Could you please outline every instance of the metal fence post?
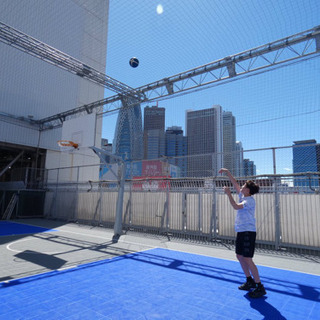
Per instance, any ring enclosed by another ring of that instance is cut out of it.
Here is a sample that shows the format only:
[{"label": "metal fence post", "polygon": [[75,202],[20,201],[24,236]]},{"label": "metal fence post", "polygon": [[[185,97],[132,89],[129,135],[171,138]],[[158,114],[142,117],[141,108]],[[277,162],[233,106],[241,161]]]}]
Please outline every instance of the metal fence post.
[{"label": "metal fence post", "polygon": [[281,237],[281,233],[280,214],[280,199],[279,192],[278,188],[279,178],[275,177],[274,180],[274,187],[275,199],[274,197],[275,203],[274,201],[275,205],[275,248],[277,251],[280,247]]},{"label": "metal fence post", "polygon": [[185,233],[186,233],[187,221],[187,192],[185,191],[183,191],[182,196],[182,232]]},{"label": "metal fence post", "polygon": [[198,208],[198,227],[199,237],[202,233],[202,229],[203,231],[202,225],[202,221],[203,221],[202,217],[203,215],[202,204],[203,194],[201,190],[199,190],[198,193],[198,201],[199,199]]},{"label": "metal fence post", "polygon": [[[211,217],[210,236],[212,240],[212,238],[216,239],[217,237],[217,222],[216,215],[217,197],[216,186],[216,182],[217,181],[213,180],[212,185],[213,186],[212,191],[212,204]],[[212,231],[213,229],[213,233]]]},{"label": "metal fence post", "polygon": [[275,148],[272,148],[273,160],[273,174],[276,174],[276,155]]},{"label": "metal fence post", "polygon": [[99,187],[99,197],[100,197],[97,201],[98,204],[99,202],[99,225],[103,224],[102,223],[102,212],[103,200],[103,196],[104,192],[103,194],[102,189],[101,180],[99,183],[98,189]]},{"label": "metal fence post", "polygon": [[170,192],[170,179],[169,181],[168,176],[167,174],[166,187],[166,225],[167,233],[169,233],[170,226],[169,211]]},{"label": "metal fence post", "polygon": [[[131,226],[132,222],[132,190],[133,184],[132,180],[131,180],[129,185],[129,197],[128,202],[129,216],[128,223],[129,221],[129,226]],[[130,174],[130,179],[133,179],[132,178],[132,174]]]},{"label": "metal fence post", "polygon": [[[275,176],[274,178],[274,192],[275,196],[274,200],[275,214],[275,248],[277,251],[280,247],[281,237],[281,231],[280,212],[280,197],[278,188],[279,184],[279,178]],[[273,160],[273,171],[274,175],[276,175],[276,153],[275,148],[272,148]]]},{"label": "metal fence post", "polygon": [[78,216],[79,202],[78,204],[79,200],[79,174],[80,168],[78,165],[77,170],[77,178],[76,189],[75,193],[76,191],[75,200],[75,207],[74,212],[73,221],[77,221],[76,220]]}]

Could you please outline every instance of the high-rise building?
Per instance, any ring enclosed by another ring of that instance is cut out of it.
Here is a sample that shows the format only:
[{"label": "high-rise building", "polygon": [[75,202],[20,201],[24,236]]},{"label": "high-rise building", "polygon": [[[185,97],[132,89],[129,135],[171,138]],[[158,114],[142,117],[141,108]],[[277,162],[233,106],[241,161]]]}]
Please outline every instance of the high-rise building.
[{"label": "high-rise building", "polygon": [[[134,160],[139,160],[143,158],[143,142],[142,123],[142,119],[140,103],[129,107],[125,105],[120,109],[118,117],[115,131],[115,135],[113,143],[113,153],[117,155],[122,157],[125,161]],[[134,102],[128,98],[128,101],[122,102],[129,105]]]},{"label": "high-rise building", "polygon": [[236,175],[237,171],[236,164],[236,152],[235,154],[236,148],[236,122],[235,118],[232,114],[232,112],[227,111],[223,111],[223,167],[229,169],[232,174]]},{"label": "high-rise building", "polygon": [[243,162],[243,176],[255,176],[256,174],[256,164],[255,166],[254,161],[252,161],[249,159],[244,159]]},{"label": "high-rise building", "polygon": [[150,107],[148,106],[144,108],[144,124],[143,135],[144,155],[144,159],[156,159],[160,157],[165,155],[165,108],[154,106]]},{"label": "high-rise building", "polygon": [[169,163],[176,166],[180,168],[180,176],[185,177],[187,174],[187,137],[183,135],[183,131],[181,127],[176,126],[172,126],[167,128],[165,135],[166,147],[166,151],[165,153],[168,158]]},{"label": "high-rise building", "polygon": [[144,131],[146,131],[156,129],[164,131],[165,129],[165,108],[159,107],[157,105],[152,107],[146,106],[144,109]]},{"label": "high-rise building", "polygon": [[165,133],[162,131],[158,129],[153,129],[155,130],[148,130],[148,131],[144,133],[144,159],[157,159],[161,157],[161,156],[165,156]]},{"label": "high-rise building", "polygon": [[[320,144],[317,144],[316,140],[312,139],[310,140],[294,141],[293,150],[293,173],[314,172],[320,172]],[[305,176],[294,177],[294,186],[300,187],[313,188],[319,188],[319,175],[307,175]]]},{"label": "high-rise building", "polygon": [[243,151],[242,142],[240,141],[236,141],[235,162],[235,175],[236,177],[240,177],[243,176],[243,159],[244,161],[243,155]]},{"label": "high-rise building", "polygon": [[186,123],[188,143],[188,176],[197,177],[215,176],[220,168],[222,167],[223,161],[223,130],[222,107],[219,105],[215,105],[211,108],[194,111],[186,110]]}]

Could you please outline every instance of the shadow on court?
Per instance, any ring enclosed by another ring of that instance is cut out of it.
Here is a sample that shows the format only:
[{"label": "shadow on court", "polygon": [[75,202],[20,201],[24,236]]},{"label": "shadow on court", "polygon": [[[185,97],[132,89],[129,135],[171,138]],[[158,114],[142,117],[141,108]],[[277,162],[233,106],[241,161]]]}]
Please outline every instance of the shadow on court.
[{"label": "shadow on court", "polygon": [[[261,267],[261,272],[268,295],[261,299],[252,299],[236,288],[243,280],[243,275],[238,262],[158,248],[139,252],[132,252],[60,271],[53,271],[0,284],[0,290],[5,293],[4,305],[9,304],[2,312],[5,317],[13,304],[11,295],[19,295],[14,297],[17,302],[25,295],[33,296],[36,289],[37,296],[44,297],[48,310],[43,311],[42,317],[46,319],[50,311],[55,318],[64,316],[90,318],[106,317],[110,319],[250,319],[314,319],[319,298],[320,288],[314,285],[319,283],[319,277],[311,275],[265,267]],[[17,304],[15,317],[29,311],[30,319],[35,316],[33,310],[37,303],[36,299],[31,301],[27,307]],[[105,251],[117,246],[110,242],[98,245],[92,245],[92,250]],[[88,242],[71,241],[74,250],[80,250],[83,246],[88,247]],[[53,241],[66,241],[66,239],[49,238]],[[59,259],[54,262],[58,266],[63,263]],[[77,308],[69,309],[70,303]],[[28,258],[29,252],[21,255]]]},{"label": "shadow on court", "polygon": [[54,256],[54,255],[47,254],[39,252],[32,251],[30,250],[26,250],[26,251],[16,254],[15,257],[25,260],[30,262],[48,269],[55,270],[60,268],[65,265],[67,261]]},{"label": "shadow on court", "polygon": [[276,320],[274,319],[281,320],[288,320],[280,313],[281,312],[269,303],[267,301],[268,298],[265,296],[259,299],[253,299],[248,296],[248,294],[247,293],[244,297],[249,301],[251,308],[255,309],[256,310],[265,318],[262,319],[269,320]]},{"label": "shadow on court", "polygon": [[35,225],[25,224],[21,222],[5,221],[0,221],[0,282],[20,278],[26,277],[62,268],[68,268],[101,260],[108,259],[137,251],[133,250],[128,250],[120,245],[113,245],[112,241],[108,241],[103,237],[95,237],[91,238],[90,235],[86,235],[86,229],[70,234],[53,229],[66,224],[62,222],[56,221],[37,220]]},{"label": "shadow on court", "polygon": [[[27,262],[32,264],[28,271],[16,273],[10,271],[10,276],[0,277],[0,282],[42,273],[46,274],[45,272],[62,268],[71,268],[80,265],[84,267],[90,267],[90,263],[103,260],[110,259],[136,252],[136,251],[125,249],[117,245],[110,241],[98,244],[90,241],[80,240],[60,235],[44,234],[32,234],[34,235],[29,235],[31,240],[38,240],[39,244],[38,243],[39,250],[32,250],[28,249],[28,242],[22,242],[21,250],[22,248],[24,250],[13,255],[14,262],[18,263],[22,261]],[[56,250],[57,252],[47,253],[49,245],[52,250]],[[14,241],[19,241],[25,237],[17,236]]]},{"label": "shadow on court", "polygon": [[[239,272],[232,269],[217,267],[216,264],[211,266],[210,265],[200,264],[193,261],[179,260],[149,253],[145,251],[137,254],[128,255],[123,257],[125,259],[131,259],[150,264],[160,266],[166,268],[178,270],[182,272],[188,273],[232,283],[241,284],[245,279],[239,265]],[[274,269],[274,277],[272,278],[263,276],[263,281],[267,289],[276,293],[283,294],[290,296],[297,297],[313,301],[319,301],[320,295],[320,285],[314,287],[289,280],[295,277],[282,278],[282,273],[293,274],[293,272],[282,270]],[[274,287],[274,283],[279,283],[278,287]],[[319,278],[318,276],[309,275],[311,277]],[[237,265],[237,262],[232,261],[231,263]],[[222,265],[225,265],[222,259]],[[263,269],[268,267],[259,267]]]},{"label": "shadow on court", "polygon": [[[61,231],[55,232],[43,232],[0,237],[0,243],[9,243],[10,252],[3,245],[0,254],[6,260],[12,259],[16,268],[7,273],[0,274],[0,290],[3,297],[0,310],[0,319],[32,319],[37,318],[48,319],[73,318],[100,319],[104,317],[108,319],[166,319],[170,320],[193,319],[209,320],[216,319],[305,319],[314,320],[319,312],[320,285],[319,276],[260,266],[259,269],[268,295],[260,299],[252,299],[244,292],[238,290],[238,286],[245,280],[239,262],[159,248],[146,250],[146,245],[108,241],[100,234],[91,238],[84,228],[70,233]],[[33,265],[27,272],[21,271],[21,265]],[[24,304],[19,303],[28,296],[28,303]]]},{"label": "shadow on court", "polygon": [[[77,266],[77,270],[81,269],[83,270],[93,268],[99,265],[114,263],[124,260],[130,260],[163,268],[175,270],[184,273],[235,284],[237,286],[243,282],[244,276],[237,262],[233,261],[226,261],[233,266],[232,268],[220,267],[218,265],[225,266],[226,262],[222,259],[210,258],[208,259],[216,259],[215,264],[210,265],[198,263],[194,261],[182,260],[176,259],[165,255],[149,253],[155,251],[161,251],[166,249],[155,249],[139,252],[135,252],[119,248],[111,241],[98,245],[85,241],[76,241],[78,240],[57,236],[50,236],[46,239],[58,243],[64,242],[76,247],[62,254],[84,250],[94,250],[102,253],[104,258],[106,253],[110,255],[110,259],[100,259],[86,264],[84,260],[78,262],[84,262]],[[272,292],[289,296],[297,297],[313,301],[319,301],[320,295],[320,286],[314,287],[288,280],[293,278],[282,278],[281,272],[290,273],[290,271],[275,269],[273,278],[264,276],[263,281],[268,292]],[[52,270],[56,270],[66,265],[66,261],[57,257],[61,253],[50,255],[26,250],[26,251],[15,255],[18,258],[24,259]],[[71,269],[63,272],[73,272],[75,269]],[[274,283],[282,284],[275,288]],[[184,253],[184,255],[194,256],[195,255]],[[176,251],[167,250],[167,251],[177,253]],[[252,300],[248,296],[247,299]],[[261,301],[260,299],[253,301]],[[233,269],[235,263],[236,267]]]}]

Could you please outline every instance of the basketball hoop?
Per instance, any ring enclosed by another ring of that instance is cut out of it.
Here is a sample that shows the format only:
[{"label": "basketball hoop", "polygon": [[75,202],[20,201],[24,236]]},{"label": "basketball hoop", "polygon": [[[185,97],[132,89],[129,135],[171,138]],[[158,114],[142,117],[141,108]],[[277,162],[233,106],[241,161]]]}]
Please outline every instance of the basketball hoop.
[{"label": "basketball hoop", "polygon": [[70,150],[78,149],[79,145],[76,143],[72,141],[68,140],[58,140],[57,142],[59,146],[61,151],[72,151]]}]

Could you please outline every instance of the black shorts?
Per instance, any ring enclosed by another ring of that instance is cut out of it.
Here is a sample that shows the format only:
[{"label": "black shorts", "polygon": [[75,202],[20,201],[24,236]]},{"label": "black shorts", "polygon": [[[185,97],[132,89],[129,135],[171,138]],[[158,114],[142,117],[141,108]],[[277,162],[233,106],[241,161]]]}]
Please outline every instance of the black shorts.
[{"label": "black shorts", "polygon": [[253,258],[255,248],[256,232],[246,231],[244,232],[239,232],[237,233],[236,242],[236,251],[235,249],[236,254],[243,255],[241,256]]}]

